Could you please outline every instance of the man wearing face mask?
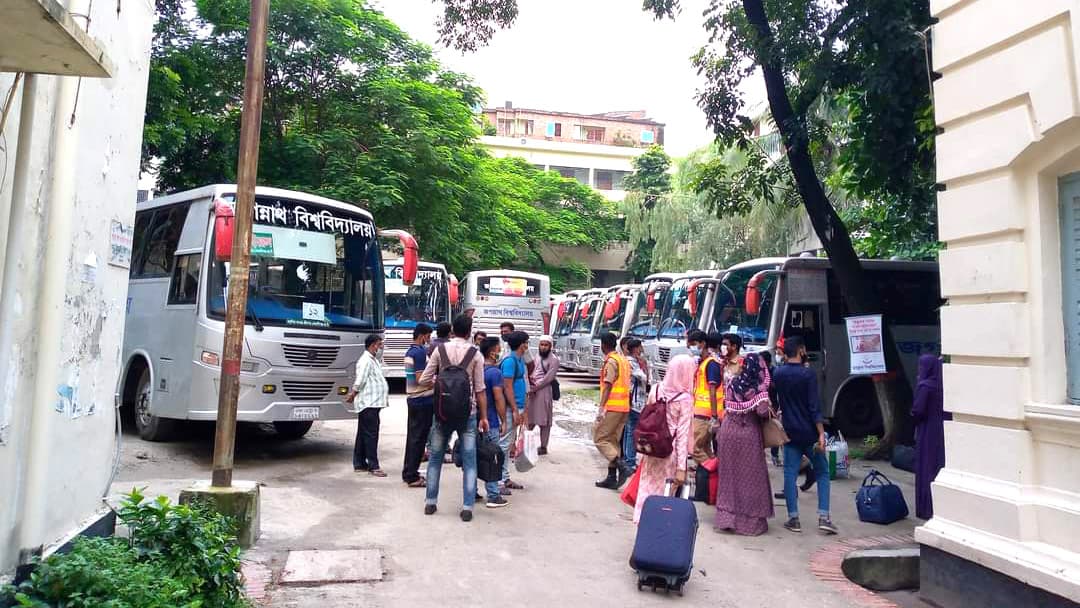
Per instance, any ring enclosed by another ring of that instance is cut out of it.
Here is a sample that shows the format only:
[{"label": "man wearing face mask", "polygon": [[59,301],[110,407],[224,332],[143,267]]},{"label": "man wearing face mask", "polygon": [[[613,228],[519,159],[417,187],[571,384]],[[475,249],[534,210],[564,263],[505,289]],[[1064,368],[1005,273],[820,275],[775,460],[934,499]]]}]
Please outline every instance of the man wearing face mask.
[{"label": "man wearing face mask", "polygon": [[705,349],[700,359],[695,382],[693,430],[694,441],[692,455],[698,465],[713,457],[713,428],[723,417],[723,369],[718,352],[722,346],[722,335],[716,331],[707,335],[705,342]]},{"label": "man wearing face mask", "polygon": [[706,333],[699,329],[693,329],[687,332],[686,343],[688,349],[692,357],[700,360],[703,354],[706,342]]}]

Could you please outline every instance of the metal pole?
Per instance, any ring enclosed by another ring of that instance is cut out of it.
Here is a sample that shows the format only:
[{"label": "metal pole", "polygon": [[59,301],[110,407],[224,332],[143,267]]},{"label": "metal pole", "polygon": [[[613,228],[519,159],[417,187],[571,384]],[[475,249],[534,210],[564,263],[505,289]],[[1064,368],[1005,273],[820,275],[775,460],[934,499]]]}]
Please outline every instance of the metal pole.
[{"label": "metal pole", "polygon": [[232,480],[238,394],[249,278],[250,247],[259,146],[264,87],[266,36],[269,0],[251,0],[251,8],[247,47],[244,96],[242,110],[232,251],[228,290],[213,463],[212,482],[213,487],[230,487]]}]

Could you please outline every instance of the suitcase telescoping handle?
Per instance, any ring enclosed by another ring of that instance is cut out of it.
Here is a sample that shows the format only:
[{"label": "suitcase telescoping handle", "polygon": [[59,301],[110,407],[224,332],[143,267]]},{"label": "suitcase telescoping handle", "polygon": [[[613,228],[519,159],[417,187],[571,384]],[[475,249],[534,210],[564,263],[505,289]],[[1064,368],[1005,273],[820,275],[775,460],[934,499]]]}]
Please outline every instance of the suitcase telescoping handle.
[{"label": "suitcase telescoping handle", "polygon": [[[668,478],[665,482],[664,491],[664,496],[670,497],[674,496],[673,489],[676,481],[672,478]],[[689,499],[689,483],[684,483],[680,485],[679,496],[684,499]]]}]

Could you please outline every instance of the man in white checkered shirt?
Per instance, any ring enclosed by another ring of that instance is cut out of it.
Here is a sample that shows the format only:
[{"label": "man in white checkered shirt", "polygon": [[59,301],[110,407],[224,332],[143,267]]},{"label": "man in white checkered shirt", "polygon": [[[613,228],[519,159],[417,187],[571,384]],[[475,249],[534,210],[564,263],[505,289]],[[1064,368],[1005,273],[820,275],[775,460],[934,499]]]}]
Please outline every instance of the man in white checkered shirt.
[{"label": "man in white checkered shirt", "polygon": [[358,428],[354,447],[353,464],[355,471],[369,471],[375,478],[388,476],[380,467],[378,459],[378,446],[381,409],[387,406],[389,389],[380,364],[376,355],[384,342],[380,335],[372,334],[365,339],[365,351],[357,363],[355,380],[352,388],[345,398],[345,402],[354,404],[354,411],[358,411]]}]

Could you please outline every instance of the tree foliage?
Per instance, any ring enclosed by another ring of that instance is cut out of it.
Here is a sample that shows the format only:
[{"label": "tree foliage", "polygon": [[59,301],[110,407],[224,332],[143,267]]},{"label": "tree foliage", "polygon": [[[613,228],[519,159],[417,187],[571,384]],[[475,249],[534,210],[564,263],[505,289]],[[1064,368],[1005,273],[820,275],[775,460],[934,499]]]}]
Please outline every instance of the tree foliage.
[{"label": "tree foliage", "polygon": [[[423,257],[445,263],[454,271],[497,266],[546,267],[540,251],[543,242],[603,248],[615,233],[612,206],[587,187],[554,174],[546,174],[520,162],[492,158],[476,143],[481,128],[473,109],[482,103],[482,92],[463,75],[443,69],[426,46],[413,41],[382,14],[358,0],[275,0],[270,13],[259,183],[316,193],[363,206],[373,212],[380,226],[407,228],[419,237]],[[182,0],[158,0],[159,21],[154,42],[142,162],[158,166],[158,187],[167,191],[235,180],[248,10],[247,0],[196,0],[192,10]]]}]

